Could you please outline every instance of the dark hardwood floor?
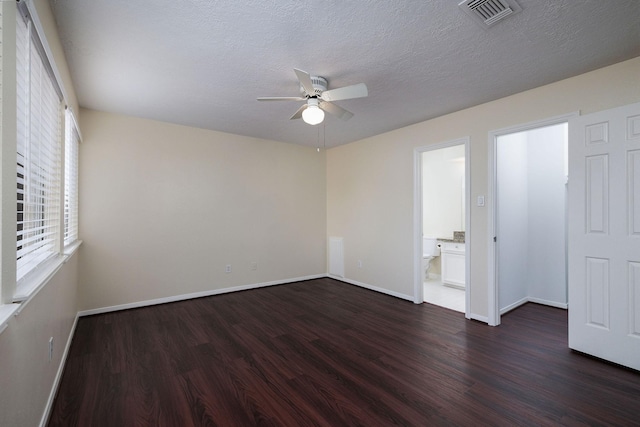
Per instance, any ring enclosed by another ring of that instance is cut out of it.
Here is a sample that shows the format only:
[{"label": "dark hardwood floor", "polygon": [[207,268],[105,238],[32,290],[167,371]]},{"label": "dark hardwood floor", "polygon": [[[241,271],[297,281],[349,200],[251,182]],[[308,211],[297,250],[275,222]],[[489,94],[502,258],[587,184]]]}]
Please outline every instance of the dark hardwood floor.
[{"label": "dark hardwood floor", "polygon": [[48,426],[381,426],[398,425],[421,426],[453,425],[470,426],[556,426],[640,425],[640,374],[572,351],[567,348],[567,312],[530,303],[504,316],[499,328],[464,319],[463,314],[427,304],[419,305],[329,279],[327,278],[80,318]]}]

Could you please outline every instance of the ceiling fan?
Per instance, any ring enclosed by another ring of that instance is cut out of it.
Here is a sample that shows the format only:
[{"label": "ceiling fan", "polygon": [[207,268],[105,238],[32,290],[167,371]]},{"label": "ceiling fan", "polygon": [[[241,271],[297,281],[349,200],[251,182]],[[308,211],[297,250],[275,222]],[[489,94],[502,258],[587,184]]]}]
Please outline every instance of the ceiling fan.
[{"label": "ceiling fan", "polygon": [[368,96],[367,86],[363,83],[327,90],[328,83],[326,78],[319,76],[314,76],[304,71],[298,69],[294,69],[300,84],[300,88],[301,96],[293,97],[260,97],[256,99],[259,101],[306,101],[290,119],[297,119],[301,118],[307,123],[313,125],[321,123],[324,119],[324,111],[325,111],[345,121],[351,118],[354,114],[332,103],[332,101],[336,101],[364,97]]}]

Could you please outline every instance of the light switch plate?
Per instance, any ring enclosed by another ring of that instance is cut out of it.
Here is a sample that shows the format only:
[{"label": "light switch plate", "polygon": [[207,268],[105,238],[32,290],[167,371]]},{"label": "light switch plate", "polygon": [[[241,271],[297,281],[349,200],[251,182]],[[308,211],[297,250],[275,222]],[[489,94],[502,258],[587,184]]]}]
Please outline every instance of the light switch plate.
[{"label": "light switch plate", "polygon": [[485,197],[481,195],[477,197],[477,206],[482,207],[485,205]]}]

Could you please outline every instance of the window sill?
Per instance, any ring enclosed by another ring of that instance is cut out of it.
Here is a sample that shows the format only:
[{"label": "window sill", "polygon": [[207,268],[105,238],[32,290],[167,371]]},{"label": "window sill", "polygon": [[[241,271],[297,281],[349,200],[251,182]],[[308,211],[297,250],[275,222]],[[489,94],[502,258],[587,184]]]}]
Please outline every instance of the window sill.
[{"label": "window sill", "polygon": [[25,304],[29,300],[38,293],[38,292],[62,266],[65,260],[65,256],[61,255],[57,255],[48,260],[27,275],[17,285],[13,300],[14,303],[22,303],[21,306]]},{"label": "window sill", "polygon": [[63,254],[53,257],[44,263],[18,283],[13,300],[13,304],[0,304],[0,334],[8,327],[9,321],[12,315],[17,316],[25,306],[48,282],[59,270],[76,252],[82,243],[80,239],[64,247]]},{"label": "window sill", "polygon": [[13,301],[15,303],[25,303],[35,295],[50,279],[61,267],[77,250],[82,243],[80,239],[64,247],[63,255],[58,255],[53,257],[38,267],[21,281],[17,286]]},{"label": "window sill", "polygon": [[77,240],[64,247],[63,253],[65,257],[64,263],[65,262],[66,263],[71,256],[73,256],[83,242],[82,240]]},{"label": "window sill", "polygon": [[20,304],[6,304],[4,305],[0,305],[0,334],[7,328],[10,318],[17,312],[20,307]]}]

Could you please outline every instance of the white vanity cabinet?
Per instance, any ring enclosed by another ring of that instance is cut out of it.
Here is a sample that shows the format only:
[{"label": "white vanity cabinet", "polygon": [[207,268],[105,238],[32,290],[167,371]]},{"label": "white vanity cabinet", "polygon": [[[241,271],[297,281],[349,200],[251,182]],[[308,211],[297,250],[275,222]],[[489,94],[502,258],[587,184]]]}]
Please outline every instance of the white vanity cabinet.
[{"label": "white vanity cabinet", "polygon": [[441,242],[441,260],[442,280],[443,284],[463,289],[465,288],[465,243],[451,242]]}]

